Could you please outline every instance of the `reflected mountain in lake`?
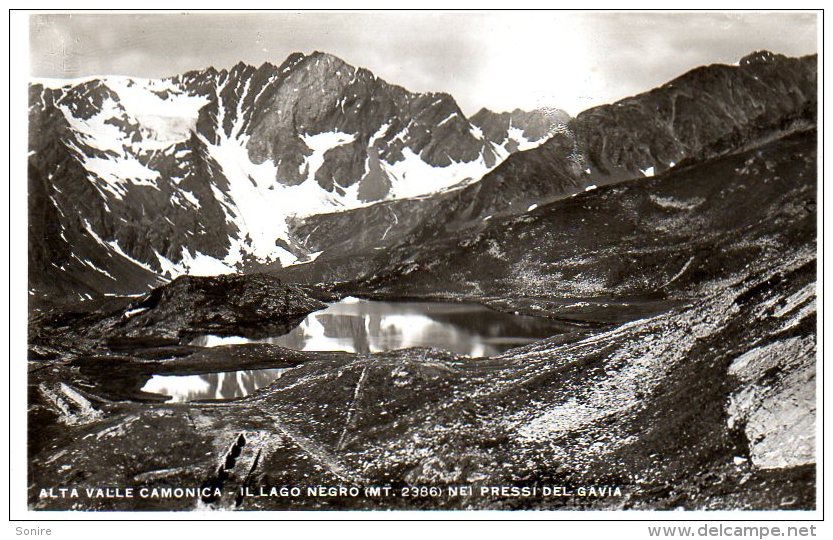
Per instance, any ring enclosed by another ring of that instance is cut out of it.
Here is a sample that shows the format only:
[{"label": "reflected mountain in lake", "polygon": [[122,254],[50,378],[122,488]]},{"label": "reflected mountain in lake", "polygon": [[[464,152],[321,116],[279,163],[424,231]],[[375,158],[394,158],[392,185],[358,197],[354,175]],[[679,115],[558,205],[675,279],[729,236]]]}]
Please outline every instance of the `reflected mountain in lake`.
[{"label": "reflected mountain in lake", "polygon": [[286,369],[261,369],[191,375],[153,375],[149,381],[142,387],[142,391],[171,397],[166,402],[179,403],[202,400],[226,400],[242,398],[269,384],[281,375]]},{"label": "reflected mountain in lake", "polygon": [[388,302],[372,301],[348,297],[308,316],[297,328],[284,335],[255,340],[234,336],[203,336],[193,340],[192,345],[211,346],[248,343],[270,343],[297,350],[312,351],[342,351],[354,353],[369,353],[417,347],[434,347],[473,357],[489,356],[563,332],[563,325],[543,318],[518,315],[493,310],[479,304],[432,302]]}]

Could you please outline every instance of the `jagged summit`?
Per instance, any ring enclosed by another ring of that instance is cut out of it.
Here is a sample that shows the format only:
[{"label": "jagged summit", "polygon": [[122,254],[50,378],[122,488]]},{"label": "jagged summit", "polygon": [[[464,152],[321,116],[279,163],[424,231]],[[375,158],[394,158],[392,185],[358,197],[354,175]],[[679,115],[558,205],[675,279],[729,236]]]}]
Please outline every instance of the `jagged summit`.
[{"label": "jagged summit", "polygon": [[755,64],[765,64],[787,59],[787,57],[781,54],[777,54],[766,50],[760,50],[749,54],[741,58],[739,62],[739,65],[743,66]]},{"label": "jagged summit", "polygon": [[234,76],[241,73],[253,71],[275,75],[285,75],[292,71],[304,69],[315,72],[321,75],[327,75],[336,76],[336,72],[343,71],[352,75],[358,72],[363,72],[375,77],[369,70],[352,66],[339,57],[332,54],[316,50],[308,54],[298,51],[289,54],[279,65],[267,60],[257,66],[240,61],[228,68],[218,69],[214,66],[188,71],[185,75],[195,76],[199,74],[210,75],[222,75]]},{"label": "jagged summit", "polygon": [[303,69],[321,75],[329,75],[340,76],[337,72],[343,71],[351,76],[362,69],[353,66],[349,64],[342,59],[329,53],[319,51],[315,51],[307,55],[299,52],[291,54],[287,59],[287,61],[293,60],[287,65],[291,65],[293,69]]}]

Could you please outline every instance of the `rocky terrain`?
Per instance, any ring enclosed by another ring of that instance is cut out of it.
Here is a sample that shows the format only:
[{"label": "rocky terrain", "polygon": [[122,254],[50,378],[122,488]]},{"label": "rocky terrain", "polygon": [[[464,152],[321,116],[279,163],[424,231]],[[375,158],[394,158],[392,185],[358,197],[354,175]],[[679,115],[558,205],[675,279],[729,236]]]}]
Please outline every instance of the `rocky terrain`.
[{"label": "rocky terrain", "polygon": [[[294,352],[274,346],[240,345],[207,349],[187,345],[192,330],[218,331],[215,320],[252,328],[249,298],[259,298],[276,313],[297,314],[317,308],[310,294],[326,299],[331,292],[293,288],[259,276],[244,294],[227,295],[231,285],[195,278],[174,283],[114,310],[91,306],[78,323],[45,315],[33,321],[33,353],[55,332],[74,347],[30,358],[32,507],[38,508],[158,509],[208,507],[263,509],[292,508],[725,508],[792,509],[814,507],[815,261],[815,135],[809,132],[709,163],[628,184],[602,188],[543,207],[523,217],[487,221],[477,237],[460,238],[469,264],[460,265],[461,245],[422,243],[410,266],[392,265],[389,274],[349,285],[370,295],[469,298],[497,307],[576,321],[576,330],[487,360],[459,357],[437,350],[411,350],[369,355]],[[312,485],[458,486],[619,486],[622,496],[534,498],[509,495],[417,498],[236,496],[241,487]],[[268,387],[243,400],[221,403],[163,404],[137,391],[152,373],[198,373],[245,367],[293,367]],[[39,486],[201,486],[222,484],[222,496],[175,499],[41,499]],[[100,339],[98,331],[110,336],[161,335],[170,341],[131,343]],[[516,241],[534,233],[539,240],[531,250]],[[615,225],[621,233],[617,240],[600,232]]]},{"label": "rocky terrain", "polygon": [[[816,508],[816,393],[817,140],[815,116],[815,58],[791,59],[757,52],[734,66],[706,66],[645,94],[579,115],[534,149],[516,152],[476,183],[443,192],[290,222],[291,235],[306,252],[325,252],[312,261],[275,272],[213,277],[181,277],[136,296],[94,296],[78,303],[33,302],[29,322],[29,504],[32,509],[131,510],[241,509],[693,509],[806,510]],[[501,311],[543,317],[563,324],[558,335],[490,357],[476,358],[422,348],[362,353],[296,351],[265,343],[199,346],[193,338],[205,335],[258,337],[288,331],[309,313],[347,295],[394,301],[406,298],[480,303]],[[244,369],[283,369],[280,377],[241,400],[176,403],[142,389],[153,376],[231,372]],[[485,134],[506,125],[506,116],[474,115]],[[134,487],[134,496],[95,496],[96,488]],[[306,489],[320,486],[357,489],[312,496]],[[178,487],[199,490],[182,496],[153,496]],[[52,496],[59,487],[79,489],[79,497]],[[392,496],[364,490],[389,486]],[[301,493],[280,492],[280,488],[298,486]]]},{"label": "rocky terrain", "polygon": [[796,117],[804,116],[812,125],[817,101],[816,55],[792,59],[765,51],[758,51],[740,59],[737,66],[713,65],[697,68],[647,93],[583,112],[575,119],[573,126],[590,166],[609,182],[616,179],[634,177],[638,172],[650,170],[659,173],[692,156],[700,156],[717,141],[734,138],[734,149],[754,130],[767,126],[780,126]]}]

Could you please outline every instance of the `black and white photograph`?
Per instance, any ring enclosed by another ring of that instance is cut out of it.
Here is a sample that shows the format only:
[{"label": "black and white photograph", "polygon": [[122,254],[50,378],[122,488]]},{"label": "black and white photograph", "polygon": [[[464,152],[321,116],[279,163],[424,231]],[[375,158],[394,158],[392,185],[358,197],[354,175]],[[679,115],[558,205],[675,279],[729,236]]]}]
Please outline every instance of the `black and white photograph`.
[{"label": "black and white photograph", "polygon": [[9,134],[26,144],[25,197],[10,200],[27,219],[10,225],[27,245],[10,263],[25,268],[26,308],[10,314],[26,331],[9,335],[27,354],[9,360],[25,372],[14,402],[25,411],[25,428],[10,441],[25,455],[25,489],[11,489],[9,498],[34,515],[178,513],[350,512],[448,511],[463,516],[488,511],[508,520],[529,510],[589,516],[661,511],[775,512],[785,518],[819,510],[817,293],[819,207],[819,59],[821,11],[277,11],[63,11],[26,13],[28,74],[16,83],[29,94],[25,121]]}]

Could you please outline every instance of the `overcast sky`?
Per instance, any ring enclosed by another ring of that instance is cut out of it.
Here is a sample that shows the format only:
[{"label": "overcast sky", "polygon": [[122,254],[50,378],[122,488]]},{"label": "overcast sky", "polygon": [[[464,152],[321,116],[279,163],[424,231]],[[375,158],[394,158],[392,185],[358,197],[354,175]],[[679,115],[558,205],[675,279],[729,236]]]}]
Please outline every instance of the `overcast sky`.
[{"label": "overcast sky", "polygon": [[210,66],[227,68],[241,60],[256,66],[266,61],[278,64],[292,52],[321,50],[337,55],[352,65],[366,67],[384,79],[415,91],[444,91],[453,95],[469,116],[483,106],[498,110],[555,106],[574,114],[594,105],[606,103],[652,88],[696,66],[711,63],[732,63],[753,50],[765,49],[789,55],[802,55],[817,52],[817,15],[810,13],[624,13],[502,12],[470,13],[383,12],[375,13],[243,13],[34,15],[29,23],[32,76],[69,78],[102,74],[161,77]]}]

